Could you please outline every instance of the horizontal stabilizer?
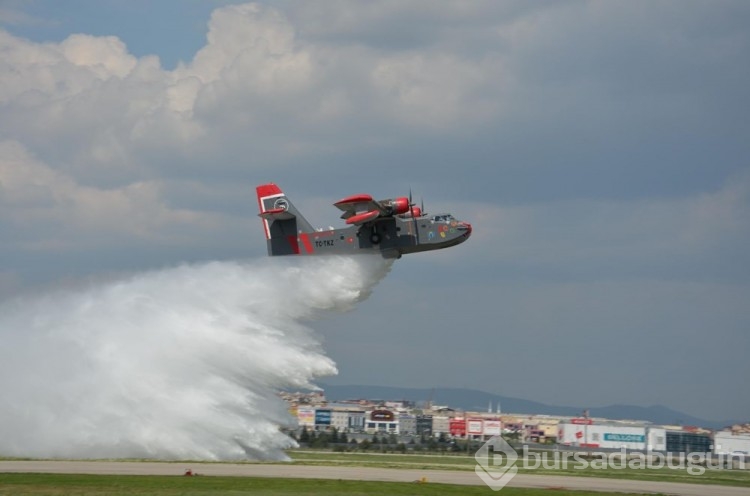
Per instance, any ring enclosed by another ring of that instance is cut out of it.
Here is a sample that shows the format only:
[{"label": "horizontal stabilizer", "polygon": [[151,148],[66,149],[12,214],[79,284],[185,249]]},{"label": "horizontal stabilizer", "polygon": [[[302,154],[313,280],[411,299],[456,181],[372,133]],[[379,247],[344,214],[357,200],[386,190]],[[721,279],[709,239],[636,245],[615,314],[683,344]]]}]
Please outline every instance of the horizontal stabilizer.
[{"label": "horizontal stabilizer", "polygon": [[267,220],[285,220],[294,219],[295,215],[291,213],[287,210],[282,208],[277,208],[266,211],[259,214],[260,217]]}]

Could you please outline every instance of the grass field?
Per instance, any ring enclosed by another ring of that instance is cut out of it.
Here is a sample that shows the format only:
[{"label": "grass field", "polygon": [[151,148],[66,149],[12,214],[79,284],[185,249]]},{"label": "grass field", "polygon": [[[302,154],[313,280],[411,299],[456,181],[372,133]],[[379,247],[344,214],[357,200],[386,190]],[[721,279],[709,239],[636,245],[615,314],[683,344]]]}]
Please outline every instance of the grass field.
[{"label": "grass field", "polygon": [[[100,496],[133,494],[138,495],[208,495],[219,494],[238,495],[249,494],[274,495],[373,494],[416,495],[491,494],[485,486],[461,486],[432,483],[421,484],[413,483],[237,477],[202,476],[198,477],[154,476],[29,474],[0,473],[0,495],[63,495]],[[294,461],[288,465],[290,470],[296,465],[348,466],[405,469],[473,471],[476,464],[474,457],[463,454],[427,455],[423,454],[341,453],[323,451],[293,450],[288,453]],[[593,469],[577,470],[570,467],[566,470],[541,468],[530,471],[519,464],[519,473],[629,479],[651,481],[727,485],[750,488],[750,470],[708,470],[702,475],[689,475],[685,469]],[[502,491],[503,496],[577,495],[584,496],[603,493],[579,491],[507,488]]]},{"label": "grass field", "polygon": [[[340,453],[317,451],[293,450],[288,452],[294,464],[307,465],[326,465],[359,466],[386,468],[402,468],[431,470],[474,470],[476,462],[473,456],[459,455],[380,454],[376,453]],[[519,464],[519,473],[546,475],[567,475],[583,477],[596,477],[630,479],[652,481],[726,485],[750,487],[750,470],[707,470],[703,475],[691,475],[684,469],[663,468],[659,469],[597,469],[589,468],[582,470],[573,468],[573,463],[566,469],[525,469]]]},{"label": "grass field", "polygon": [[[374,494],[401,495],[427,495],[436,496],[481,495],[494,494],[485,486],[464,486],[441,484],[429,484],[327,480],[223,477],[136,476],[32,474],[0,474],[0,496],[21,495],[50,496],[70,495],[89,496],[152,495],[156,496],[261,495],[288,496],[297,495],[370,495]],[[535,489],[526,489],[507,487],[502,490],[502,496],[612,496],[614,493]]]}]

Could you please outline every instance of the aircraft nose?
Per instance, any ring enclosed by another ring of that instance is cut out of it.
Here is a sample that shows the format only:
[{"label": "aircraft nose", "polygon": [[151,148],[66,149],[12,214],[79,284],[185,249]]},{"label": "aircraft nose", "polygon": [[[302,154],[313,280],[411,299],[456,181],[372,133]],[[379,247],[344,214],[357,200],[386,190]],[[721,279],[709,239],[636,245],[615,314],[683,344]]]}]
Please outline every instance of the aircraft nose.
[{"label": "aircraft nose", "polygon": [[472,227],[470,223],[466,222],[462,222],[458,227],[459,231],[460,230],[466,231],[463,235],[467,237],[471,234],[472,230]]}]

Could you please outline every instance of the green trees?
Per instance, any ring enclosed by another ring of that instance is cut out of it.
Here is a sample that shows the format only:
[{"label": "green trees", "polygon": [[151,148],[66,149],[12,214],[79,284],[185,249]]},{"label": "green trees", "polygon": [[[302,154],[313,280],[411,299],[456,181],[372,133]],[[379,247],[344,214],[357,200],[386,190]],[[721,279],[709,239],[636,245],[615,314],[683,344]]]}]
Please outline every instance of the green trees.
[{"label": "green trees", "polygon": [[310,442],[310,434],[308,431],[306,426],[303,426],[303,428],[299,438],[299,442],[306,443]]}]

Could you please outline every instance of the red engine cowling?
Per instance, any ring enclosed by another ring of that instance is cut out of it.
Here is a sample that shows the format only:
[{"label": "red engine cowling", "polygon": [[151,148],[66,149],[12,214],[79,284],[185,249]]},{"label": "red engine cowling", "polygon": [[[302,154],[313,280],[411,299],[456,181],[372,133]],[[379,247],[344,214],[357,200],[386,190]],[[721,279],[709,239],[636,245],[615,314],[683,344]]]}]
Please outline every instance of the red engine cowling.
[{"label": "red engine cowling", "polygon": [[399,197],[389,201],[389,207],[391,211],[391,215],[397,215],[406,213],[410,211],[410,206],[409,201],[407,197]]},{"label": "red engine cowling", "polygon": [[422,214],[421,208],[416,206],[413,206],[411,209],[411,216],[415,218],[420,217]]}]

